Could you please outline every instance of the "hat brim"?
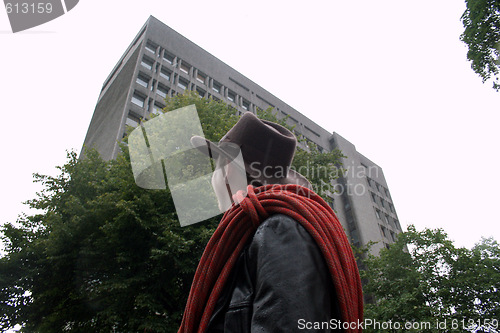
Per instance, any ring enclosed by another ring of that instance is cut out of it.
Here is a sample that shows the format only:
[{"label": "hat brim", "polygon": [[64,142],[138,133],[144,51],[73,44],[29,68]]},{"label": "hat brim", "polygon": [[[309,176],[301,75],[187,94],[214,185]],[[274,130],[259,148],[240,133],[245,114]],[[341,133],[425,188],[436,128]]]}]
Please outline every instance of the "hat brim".
[{"label": "hat brim", "polygon": [[225,158],[230,162],[237,158],[240,153],[240,147],[234,144],[226,143],[224,147],[219,146],[219,145],[204,138],[199,136],[193,136],[190,141],[193,147],[197,149],[207,156],[215,160],[216,160],[221,156]]},{"label": "hat brim", "polygon": [[[222,148],[217,144],[199,136],[193,136],[190,141],[193,146],[201,152],[212,159],[216,160],[221,156],[231,161],[235,159],[239,153],[239,147],[233,144],[233,151],[230,152]],[[302,175],[294,170],[289,168],[286,177],[277,177],[275,178],[263,177],[261,172],[259,176],[252,172],[253,168],[244,161],[244,167],[246,172],[252,177],[264,184],[293,184],[302,186],[307,188],[312,189],[311,183]]]}]

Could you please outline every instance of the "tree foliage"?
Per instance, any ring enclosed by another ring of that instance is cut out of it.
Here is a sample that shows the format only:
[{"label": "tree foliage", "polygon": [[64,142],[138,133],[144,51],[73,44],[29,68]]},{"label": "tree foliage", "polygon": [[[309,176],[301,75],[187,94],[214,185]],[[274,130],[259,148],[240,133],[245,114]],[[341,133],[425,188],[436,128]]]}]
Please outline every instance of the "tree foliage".
[{"label": "tree foliage", "polygon": [[497,0],[466,0],[466,9],[461,18],[465,29],[460,39],[467,44],[468,48],[467,58],[472,62],[471,67],[482,78],[483,82],[493,78],[493,88],[498,91],[500,90],[499,72],[500,68],[500,2]]},{"label": "tree foliage", "polygon": [[[388,249],[383,249],[378,257],[371,256],[364,262],[366,269],[361,273],[368,282],[364,291],[374,297],[375,302],[366,306],[365,317],[382,322],[417,323],[432,323],[431,327],[419,327],[415,332],[449,332],[454,331],[495,332],[494,327],[498,328],[500,317],[500,245],[492,239],[483,239],[471,250],[464,248],[456,248],[442,229],[418,231],[411,225],[406,232],[398,235],[398,241]],[[447,326],[438,328],[437,322]],[[367,332],[376,331],[368,327]]]},{"label": "tree foliage", "polygon": [[[28,206],[37,210],[37,214],[21,216],[16,222],[4,224],[0,232],[5,248],[5,255],[0,258],[0,329],[5,330],[21,324],[23,332],[177,332],[193,276],[202,252],[221,217],[217,217],[185,228],[180,227],[169,190],[146,190],[136,186],[131,169],[127,146],[123,145],[121,154],[114,160],[104,161],[95,150],[88,149],[80,160],[74,152],[69,153],[67,163],[59,168],[58,176],[34,174],[34,180],[43,184],[44,190],[37,194],[36,198],[27,202]],[[200,98],[190,92],[167,100],[166,111],[192,104],[196,105],[205,135],[210,140],[217,141],[238,121],[234,109],[223,103]],[[313,153],[308,165],[325,162]],[[272,111],[266,110],[262,116],[272,117]],[[328,161],[327,165],[337,165],[336,159]]]}]

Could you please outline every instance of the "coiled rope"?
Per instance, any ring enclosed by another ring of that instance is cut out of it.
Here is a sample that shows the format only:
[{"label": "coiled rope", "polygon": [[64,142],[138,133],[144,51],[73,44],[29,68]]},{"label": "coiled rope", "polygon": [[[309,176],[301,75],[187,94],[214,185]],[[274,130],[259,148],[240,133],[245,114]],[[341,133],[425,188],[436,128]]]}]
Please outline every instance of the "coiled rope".
[{"label": "coiled rope", "polygon": [[225,213],[219,225],[208,243],[202,256],[194,277],[181,325],[178,333],[205,332],[217,301],[223,289],[230,272],[246,243],[253,235],[260,223],[272,214],[283,214],[289,216],[299,223],[308,231],[319,247],[327,265],[334,285],[342,319],[348,332],[361,332],[357,324],[363,320],[363,302],[362,289],[357,265],[352,250],[342,227],[331,207],[318,195],[309,189],[296,185],[267,185],[256,188],[248,185],[246,198],[240,193],[236,194],[236,201],[240,202]]}]

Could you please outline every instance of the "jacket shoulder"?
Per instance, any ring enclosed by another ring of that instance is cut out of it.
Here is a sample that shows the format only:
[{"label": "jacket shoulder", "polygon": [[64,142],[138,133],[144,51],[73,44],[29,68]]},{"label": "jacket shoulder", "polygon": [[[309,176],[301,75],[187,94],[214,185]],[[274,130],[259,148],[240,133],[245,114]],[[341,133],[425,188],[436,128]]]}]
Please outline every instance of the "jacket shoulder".
[{"label": "jacket shoulder", "polygon": [[297,246],[300,248],[305,247],[312,247],[313,253],[318,248],[313,239],[307,231],[301,224],[291,217],[283,214],[276,214],[271,216],[262,222],[257,229],[250,244],[250,252],[254,252],[265,247],[266,251],[270,251],[279,250],[276,246],[282,249],[284,248],[288,248],[292,249]]}]

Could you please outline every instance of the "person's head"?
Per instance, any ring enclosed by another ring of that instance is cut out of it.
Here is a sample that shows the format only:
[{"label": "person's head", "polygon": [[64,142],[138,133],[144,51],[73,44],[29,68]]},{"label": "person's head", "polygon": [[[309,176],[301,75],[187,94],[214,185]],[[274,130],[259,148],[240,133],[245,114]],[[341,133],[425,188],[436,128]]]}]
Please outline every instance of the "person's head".
[{"label": "person's head", "polygon": [[294,184],[311,188],[309,181],[304,177],[290,168],[297,142],[296,138],[292,132],[278,124],[257,118],[253,113],[247,111],[217,144],[198,136],[191,137],[191,141],[193,145],[216,161],[216,168],[213,174],[212,183],[219,202],[219,207],[223,211],[228,209],[232,202],[232,195],[239,190],[245,190],[247,183],[255,187],[270,184]]}]

